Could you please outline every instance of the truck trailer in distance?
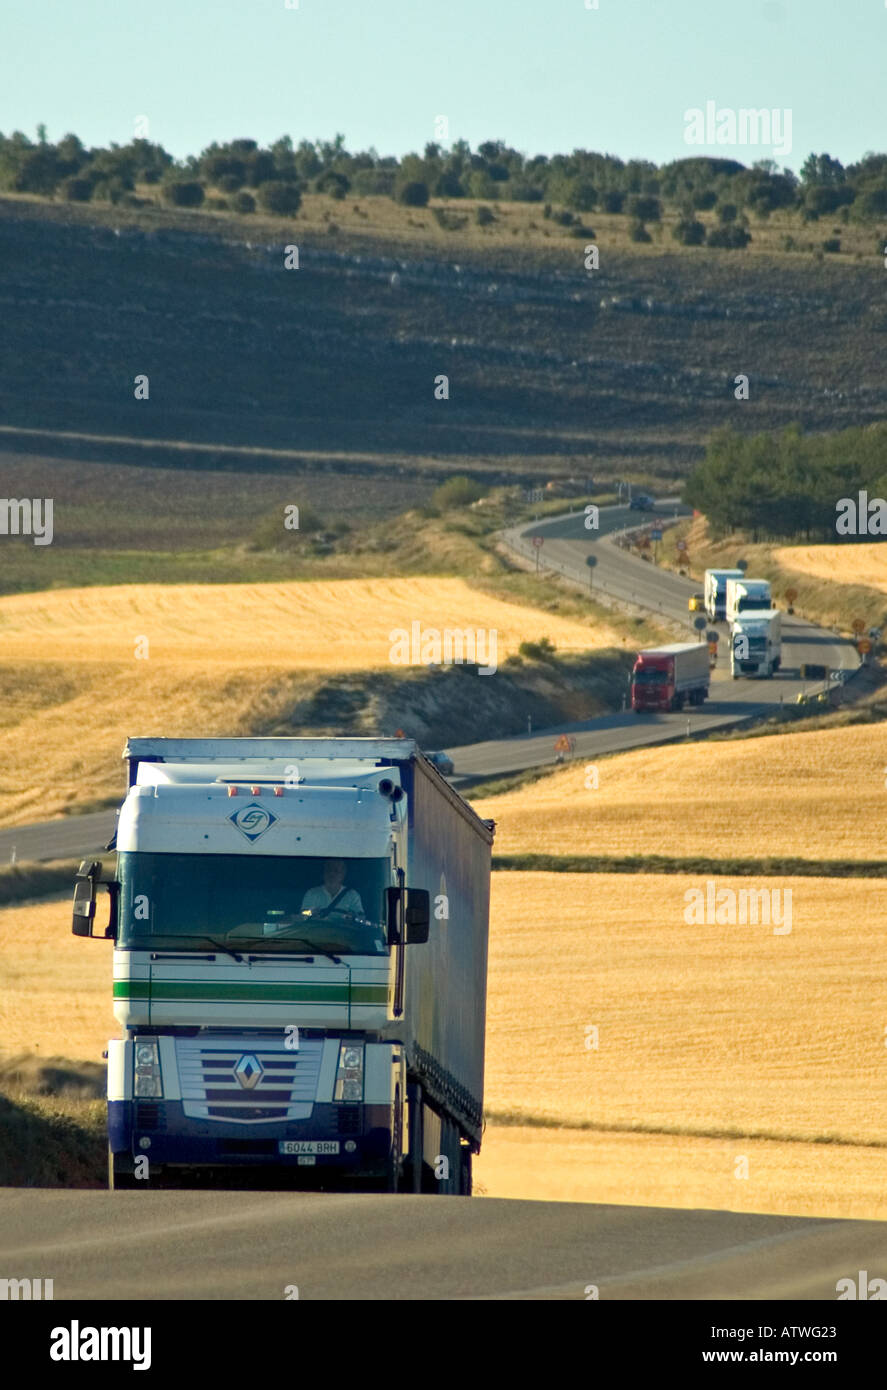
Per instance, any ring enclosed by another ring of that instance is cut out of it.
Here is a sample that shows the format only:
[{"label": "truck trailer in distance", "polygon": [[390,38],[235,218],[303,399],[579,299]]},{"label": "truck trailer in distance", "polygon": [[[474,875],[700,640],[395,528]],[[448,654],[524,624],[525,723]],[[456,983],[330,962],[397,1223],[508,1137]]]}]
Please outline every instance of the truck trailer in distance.
[{"label": "truck trailer in distance", "polygon": [[[109,1184],[112,1188],[161,1186],[196,1169],[287,1170],[291,1184],[470,1194],[472,1157],[481,1143],[489,896],[492,822],[481,820],[409,739],[329,738],[184,739],[134,738],[125,747],[130,786],[117,820],[117,871],[106,881],[99,862],[82,864],[75,889],[73,931],[114,939],[114,1010],[123,1036],[110,1042],[108,1065]],[[96,892],[101,883],[110,891],[110,923],[103,933],[95,924]]]},{"label": "truck trailer in distance", "polygon": [[772,599],[770,581],[763,579],[730,579],[726,581],[726,621],[731,626],[741,614],[762,613],[772,609]]},{"label": "truck trailer in distance", "polygon": [[701,704],[709,694],[710,671],[708,646],[704,644],[675,644],[639,652],[631,676],[631,707],[635,712],[681,710],[685,703]]},{"label": "truck trailer in distance", "polygon": [[779,669],[781,662],[781,614],[779,610],[771,609],[766,611],[745,611],[735,621],[732,628],[730,651],[731,676],[735,679],[743,675],[770,677]]},{"label": "truck trailer in distance", "polygon": [[742,579],[743,571],[739,569],[707,569],[704,575],[704,593],[705,611],[712,622],[724,620],[726,615],[726,584],[728,579]]}]

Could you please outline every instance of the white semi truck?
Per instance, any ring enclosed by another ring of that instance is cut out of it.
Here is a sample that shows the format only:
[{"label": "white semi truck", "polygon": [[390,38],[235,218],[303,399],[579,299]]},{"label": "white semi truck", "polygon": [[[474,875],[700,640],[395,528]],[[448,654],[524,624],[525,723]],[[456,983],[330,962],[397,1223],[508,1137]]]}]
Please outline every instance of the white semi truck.
[{"label": "white semi truck", "polygon": [[732,627],[737,618],[742,614],[760,613],[768,611],[773,607],[770,582],[764,579],[731,578],[726,581],[726,621]]},{"label": "white semi truck", "polygon": [[781,614],[779,610],[772,609],[765,611],[753,611],[741,613],[732,626],[730,654],[731,675],[734,680],[745,674],[771,678],[779,669],[781,662]]},{"label": "white semi truck", "polygon": [[[74,896],[74,933],[114,939],[114,1011],[123,1035],[108,1044],[109,1186],[160,1187],[198,1169],[288,1169],[295,1184],[470,1194],[471,1159],[481,1142],[490,864],[493,829],[455,792],[411,740],[344,738],[170,739],[132,738],[125,747],[130,786],[118,816],[116,873],[106,880],[99,861],[81,864]],[[96,922],[96,890],[104,884],[110,896],[109,923],[103,932]]]},{"label": "white semi truck", "polygon": [[723,621],[726,616],[726,586],[729,579],[742,579],[744,572],[739,569],[707,569],[704,575],[704,602],[707,615],[712,622]]}]

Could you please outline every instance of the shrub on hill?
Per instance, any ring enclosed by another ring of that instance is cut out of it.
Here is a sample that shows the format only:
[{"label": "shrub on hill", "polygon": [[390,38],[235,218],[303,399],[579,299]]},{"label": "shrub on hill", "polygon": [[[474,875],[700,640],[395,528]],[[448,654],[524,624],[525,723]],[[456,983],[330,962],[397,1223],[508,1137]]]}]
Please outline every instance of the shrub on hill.
[{"label": "shrub on hill", "polygon": [[416,180],[410,180],[398,186],[397,199],[403,205],[413,207],[426,207],[429,199],[429,191],[427,186],[424,182]]},{"label": "shrub on hill", "polygon": [[692,218],[683,218],[673,226],[672,236],[680,243],[687,246],[698,246],[704,244],[706,232],[704,224]]},{"label": "shrub on hill", "polygon": [[751,239],[751,235],[743,226],[734,223],[712,228],[708,231],[707,240],[707,246],[723,249],[744,249]]},{"label": "shrub on hill", "polygon": [[275,180],[264,181],[258,188],[257,195],[259,204],[263,211],[275,215],[290,216],[296,214],[301,206],[302,196],[300,188],[296,183]]},{"label": "shrub on hill", "polygon": [[434,512],[441,512],[457,508],[466,507],[486,494],[484,487],[475,480],[463,475],[455,475],[437,487],[432,494],[430,501],[430,509]]},{"label": "shrub on hill", "polygon": [[175,207],[200,207],[204,201],[204,191],[200,183],[190,180],[177,179],[166,182],[162,185],[162,196],[165,202]]},{"label": "shrub on hill", "polygon": [[92,195],[93,188],[92,183],[89,179],[73,176],[63,181],[59,190],[62,198],[66,201],[77,202],[88,202]]},{"label": "shrub on hill", "polygon": [[644,195],[633,195],[628,199],[627,214],[640,222],[659,221],[661,217],[661,204],[658,198]]}]

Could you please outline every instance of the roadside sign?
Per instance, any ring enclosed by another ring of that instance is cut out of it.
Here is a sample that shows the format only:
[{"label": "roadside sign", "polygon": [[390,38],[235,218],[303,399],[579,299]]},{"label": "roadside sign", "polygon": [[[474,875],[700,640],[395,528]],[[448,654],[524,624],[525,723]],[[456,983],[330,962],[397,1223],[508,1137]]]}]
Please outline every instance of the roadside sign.
[{"label": "roadside sign", "polygon": [[850,624],[853,631],[861,634],[865,631],[866,625],[862,619],[857,618]]},{"label": "roadside sign", "polygon": [[735,568],[739,569],[744,574],[748,567],[748,562],[744,559],[738,559],[736,562]]},{"label": "roadside sign", "polygon": [[706,638],[710,645],[717,647],[720,635],[716,629],[710,629],[706,634]]},{"label": "roadside sign", "polygon": [[687,548],[687,544],[685,540],[678,540],[676,544],[676,548],[681,551],[686,551]]},{"label": "roadside sign", "polygon": [[586,565],[590,568],[596,567],[597,562],[597,558],[594,554],[589,554],[585,560]]},{"label": "roadside sign", "polygon": [[797,591],[793,588],[788,588],[785,592],[785,597],[789,603],[793,603],[797,596]]},{"label": "roadside sign", "polygon": [[863,655],[868,654],[872,649],[872,642],[867,638],[862,638],[856,643],[857,651]]},{"label": "roadside sign", "polygon": [[662,541],[662,530],[658,527],[653,527],[650,532],[650,538],[654,541]]},{"label": "roadside sign", "polygon": [[698,615],[694,620],[693,627],[700,632],[706,628],[707,620],[704,616]]},{"label": "roadside sign", "polygon": [[542,536],[536,535],[531,538],[533,546],[540,548],[544,543],[544,539]]},{"label": "roadside sign", "polygon": [[851,673],[847,668],[840,668],[829,671],[829,679],[838,684],[844,684]]}]

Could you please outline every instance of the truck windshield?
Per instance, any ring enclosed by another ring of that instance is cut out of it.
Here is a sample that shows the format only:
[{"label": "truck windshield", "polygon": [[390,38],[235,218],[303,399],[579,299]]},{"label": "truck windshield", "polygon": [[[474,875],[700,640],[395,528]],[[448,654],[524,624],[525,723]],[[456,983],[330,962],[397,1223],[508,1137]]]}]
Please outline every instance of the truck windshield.
[{"label": "truck windshield", "polygon": [[635,684],[651,684],[660,683],[667,678],[667,672],[663,670],[647,667],[649,668],[642,668],[634,672],[632,678]]},{"label": "truck windshield", "polygon": [[738,611],[743,612],[758,610],[769,610],[771,606],[771,602],[770,598],[751,596],[745,596],[739,602],[738,607]]},{"label": "truck windshield", "polygon": [[119,945],[124,948],[207,949],[207,936],[235,950],[307,954],[314,950],[338,955],[388,953],[383,891],[390,883],[390,866],[386,860],[159,853],[128,851],[118,854],[118,875],[121,886]]}]

